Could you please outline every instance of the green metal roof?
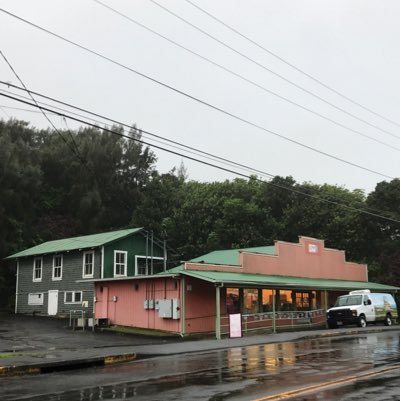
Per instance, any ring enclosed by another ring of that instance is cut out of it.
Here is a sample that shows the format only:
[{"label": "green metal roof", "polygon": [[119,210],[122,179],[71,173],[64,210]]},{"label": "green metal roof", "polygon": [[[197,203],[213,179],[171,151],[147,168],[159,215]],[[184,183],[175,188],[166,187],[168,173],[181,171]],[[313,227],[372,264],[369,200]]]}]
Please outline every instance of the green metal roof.
[{"label": "green metal roof", "polygon": [[275,250],[275,246],[264,246],[260,247],[244,248],[237,249],[221,250],[212,252],[198,257],[190,260],[190,262],[193,262],[209,264],[223,265],[240,266],[239,260],[239,256],[240,252],[249,252],[263,254],[274,255]]},{"label": "green metal roof", "polygon": [[30,256],[69,251],[78,249],[93,248],[98,247],[116,240],[138,232],[142,230],[142,228],[135,228],[129,229],[89,235],[50,241],[46,242],[28,249],[19,252],[9,256],[6,259],[16,258]]},{"label": "green metal roof", "polygon": [[[178,268],[181,268],[181,274],[196,278],[217,284],[231,285],[243,287],[246,286],[263,286],[272,288],[300,288],[315,289],[338,290],[343,290],[366,289],[375,290],[394,291],[400,289],[392,286],[369,282],[353,281],[342,280],[320,279],[297,277],[254,274],[209,271],[189,270],[184,270],[181,266],[176,268],[175,274],[179,272]],[[170,269],[168,272],[171,273]]]}]

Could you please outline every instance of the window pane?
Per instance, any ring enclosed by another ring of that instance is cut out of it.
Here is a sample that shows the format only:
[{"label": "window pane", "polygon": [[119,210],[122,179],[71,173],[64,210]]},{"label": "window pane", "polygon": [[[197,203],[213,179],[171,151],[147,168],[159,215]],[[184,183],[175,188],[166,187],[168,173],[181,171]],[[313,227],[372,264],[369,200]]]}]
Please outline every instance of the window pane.
[{"label": "window pane", "polygon": [[75,292],[74,295],[74,302],[81,302],[82,294],[81,292]]},{"label": "window pane", "polygon": [[73,294],[72,292],[66,292],[65,299],[66,304],[68,302],[72,302],[72,298]]},{"label": "window pane", "polygon": [[239,288],[227,288],[226,295],[226,301],[227,313],[229,314],[233,314],[240,313]]},{"label": "window pane", "polygon": [[259,306],[258,289],[245,289],[243,290],[244,302],[244,312],[245,314],[258,313],[259,311]]},{"label": "window pane", "polygon": [[91,253],[87,253],[85,256],[85,263],[88,264],[92,264],[92,262],[93,254]]},{"label": "window pane", "polygon": [[93,253],[86,253],[85,256],[84,275],[88,276],[92,276],[93,274]]},{"label": "window pane", "polygon": [[273,310],[273,290],[269,289],[263,289],[262,292],[262,311],[264,312],[268,312]]}]

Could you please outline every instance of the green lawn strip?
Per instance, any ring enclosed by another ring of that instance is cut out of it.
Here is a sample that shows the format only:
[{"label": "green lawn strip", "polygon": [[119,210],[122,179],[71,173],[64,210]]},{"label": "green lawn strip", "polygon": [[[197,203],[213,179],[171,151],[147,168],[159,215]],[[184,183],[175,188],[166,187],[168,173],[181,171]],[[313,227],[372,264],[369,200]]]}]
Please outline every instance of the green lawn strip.
[{"label": "green lawn strip", "polygon": [[8,352],[6,353],[0,353],[0,359],[5,358],[9,358],[21,356],[42,356],[47,355],[43,352]]}]

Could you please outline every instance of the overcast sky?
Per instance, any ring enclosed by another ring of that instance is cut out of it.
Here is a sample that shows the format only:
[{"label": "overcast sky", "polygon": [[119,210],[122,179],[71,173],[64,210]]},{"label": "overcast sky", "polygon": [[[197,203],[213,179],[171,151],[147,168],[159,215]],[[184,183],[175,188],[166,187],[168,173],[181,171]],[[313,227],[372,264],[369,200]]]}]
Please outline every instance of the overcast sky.
[{"label": "overcast sky", "polygon": [[[250,83],[166,41],[91,0],[0,0],[0,7],[166,84],[238,117],[234,118],[70,45],[0,12],[0,47],[28,88],[146,130],[179,142],[274,175],[291,175],[299,182],[326,183],[372,191],[378,182],[399,176],[399,127],[335,94],[223,26],[184,0],[156,0],[163,6],[235,49],[236,53],[201,33],[148,0],[102,0],[106,4],[176,42],[254,83]],[[303,71],[378,114],[398,123],[400,110],[400,13],[398,0],[261,0],[190,0],[205,10]],[[156,150],[159,171],[165,172],[184,162],[191,180],[209,181],[231,179],[233,175]],[[10,107],[28,107],[0,97],[0,118],[11,116],[29,121],[36,127],[47,127],[48,123],[40,114],[11,109]],[[20,85],[4,61],[0,58],[0,80]],[[51,117],[56,126],[64,130],[67,124],[59,117]],[[303,88],[344,110],[339,110],[298,88]],[[79,125],[69,120],[68,127],[75,128]],[[289,99],[284,100],[267,91]],[[267,69],[285,78],[281,79]]]}]

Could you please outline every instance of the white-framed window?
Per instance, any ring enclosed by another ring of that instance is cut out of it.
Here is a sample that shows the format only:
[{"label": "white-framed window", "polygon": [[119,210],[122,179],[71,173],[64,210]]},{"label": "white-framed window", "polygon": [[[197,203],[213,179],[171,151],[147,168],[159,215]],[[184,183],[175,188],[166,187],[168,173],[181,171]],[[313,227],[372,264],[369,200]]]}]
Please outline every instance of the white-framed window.
[{"label": "white-framed window", "polygon": [[127,276],[127,251],[121,251],[115,250],[114,253],[114,276]]},{"label": "white-framed window", "polygon": [[62,278],[63,258],[63,256],[61,255],[54,255],[53,258],[53,269],[52,280],[61,280]]},{"label": "white-framed window", "polygon": [[94,276],[94,251],[87,251],[83,253],[83,278],[93,278]]},{"label": "white-framed window", "polygon": [[41,282],[42,280],[43,261],[43,258],[39,257],[38,258],[34,258],[33,267],[33,281],[36,282]]},{"label": "white-framed window", "polygon": [[29,293],[28,296],[28,305],[43,305],[44,303],[44,293]]},{"label": "white-framed window", "polygon": [[64,303],[67,304],[81,304],[82,302],[82,291],[65,291],[64,296]]},{"label": "white-framed window", "polygon": [[[135,255],[135,275],[149,275],[158,273],[163,272],[164,268],[164,257],[155,257],[154,255],[152,259],[149,255],[148,257],[141,255]],[[153,263],[152,261],[153,258]]]}]

